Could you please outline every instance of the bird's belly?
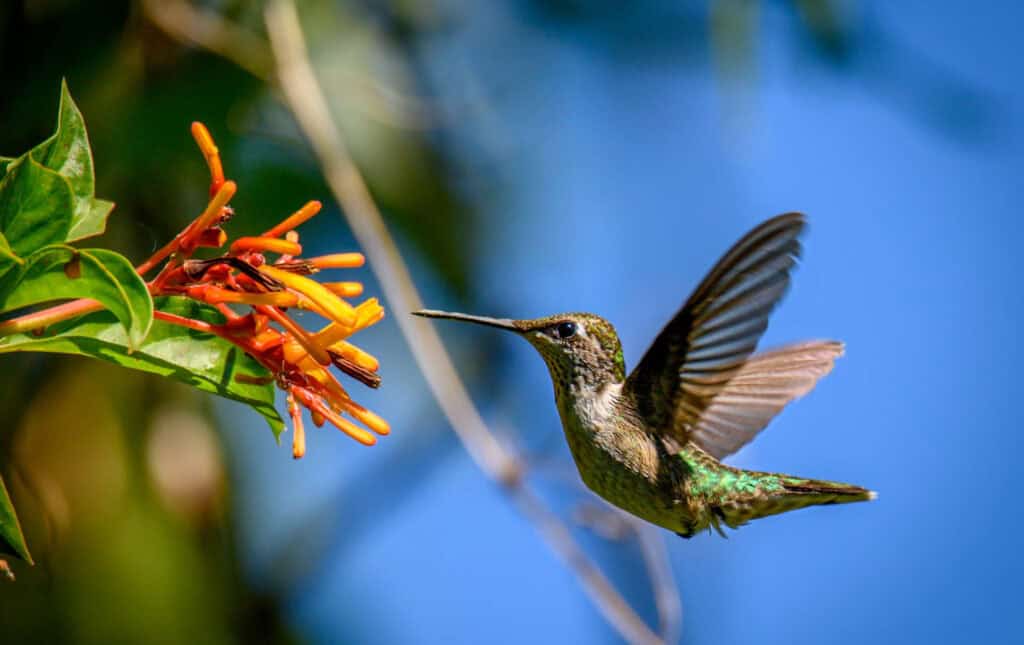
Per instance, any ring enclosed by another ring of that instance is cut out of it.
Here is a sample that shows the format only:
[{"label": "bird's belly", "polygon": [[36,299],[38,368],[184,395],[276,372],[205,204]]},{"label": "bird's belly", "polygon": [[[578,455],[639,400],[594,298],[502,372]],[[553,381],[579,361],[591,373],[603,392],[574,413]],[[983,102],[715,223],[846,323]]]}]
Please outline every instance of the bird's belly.
[{"label": "bird's belly", "polygon": [[570,444],[581,477],[588,488],[612,504],[644,520],[676,532],[686,532],[692,524],[690,510],[686,502],[669,486],[657,478],[641,472],[594,445],[574,447]]}]

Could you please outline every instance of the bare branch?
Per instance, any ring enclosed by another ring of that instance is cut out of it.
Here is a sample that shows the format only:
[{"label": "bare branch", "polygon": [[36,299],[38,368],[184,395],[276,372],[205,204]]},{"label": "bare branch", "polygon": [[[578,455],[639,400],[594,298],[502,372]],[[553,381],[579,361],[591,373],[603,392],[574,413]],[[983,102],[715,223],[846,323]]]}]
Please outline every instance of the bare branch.
[{"label": "bare branch", "polygon": [[[277,77],[287,101],[319,159],[329,186],[340,204],[354,235],[368,257],[386,297],[394,309],[404,313],[422,308],[423,304],[409,272],[358,169],[353,162],[331,115],[325,98],[308,59],[303,33],[294,4],[287,0],[276,0],[268,5],[265,16],[271,44],[277,63]],[[447,419],[473,459],[486,474],[500,484],[529,519],[534,522],[548,543],[579,578],[586,592],[616,629],[628,640],[635,643],[660,643],[661,639],[649,629],[602,572],[586,555],[573,538],[567,526],[522,484],[523,469],[517,457],[505,449],[489,431],[472,401],[437,333],[430,323],[405,315],[397,315],[397,322]]]},{"label": "bare branch", "polygon": [[650,580],[659,618],[659,631],[664,643],[678,643],[681,637],[683,610],[678,588],[672,572],[665,543],[658,529],[632,516],[627,517],[633,523]]},{"label": "bare branch", "polygon": [[[268,44],[263,36],[223,17],[214,11],[197,7],[185,0],[142,0],[143,13],[156,26],[177,40],[203,48],[232,62],[259,79],[269,81],[274,71],[273,55]],[[394,127],[421,130],[436,127],[444,118],[439,108],[427,100],[407,94],[372,77],[352,71],[338,73],[344,75],[353,99],[352,105],[367,117]]]},{"label": "bare branch", "polygon": [[176,39],[208,50],[234,63],[257,78],[267,80],[272,73],[274,63],[265,41],[261,36],[223,18],[214,11],[195,7],[189,2],[182,0],[143,0],[142,5],[145,14],[155,25]]}]

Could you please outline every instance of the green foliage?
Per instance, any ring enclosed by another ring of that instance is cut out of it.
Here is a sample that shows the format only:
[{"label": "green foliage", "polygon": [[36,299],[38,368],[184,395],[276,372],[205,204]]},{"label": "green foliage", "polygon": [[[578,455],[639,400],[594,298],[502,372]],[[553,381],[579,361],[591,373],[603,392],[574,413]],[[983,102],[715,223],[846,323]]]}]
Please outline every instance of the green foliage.
[{"label": "green foliage", "polygon": [[9,553],[20,557],[32,564],[32,559],[22,534],[21,529],[2,478],[0,476],[0,553]]},{"label": "green foliage", "polygon": [[14,254],[23,257],[47,245],[64,241],[70,228],[73,201],[71,189],[66,179],[46,168],[27,154],[8,165],[6,174],[0,184],[0,234],[4,235]]},{"label": "green foliage", "polygon": [[66,82],[62,83],[57,129],[53,136],[29,151],[30,157],[67,181],[73,199],[70,227],[63,241],[74,241],[104,232],[107,217],[115,205],[111,202],[94,198],[94,174],[92,154],[82,116],[70,95]]},{"label": "green foliage", "polygon": [[[137,370],[165,376],[252,406],[266,418],[276,438],[284,425],[274,406],[275,387],[270,372],[234,345],[215,335],[153,319],[154,303],[146,283],[125,256],[106,249],[78,249],[68,244],[103,232],[113,203],[95,198],[93,160],[84,122],[64,83],[55,134],[17,158],[0,157],[0,314],[57,300],[93,299],[106,309],[53,323],[42,329],[0,336],[0,353],[34,351],[90,356]],[[0,480],[0,552],[9,552],[31,561],[14,509]],[[164,312],[212,324],[224,323],[221,314],[209,306],[177,297],[157,299],[157,306]]]},{"label": "green foliage", "polygon": [[98,301],[108,309],[127,332],[126,340],[129,348],[138,347],[144,340],[152,322],[153,303],[145,283],[127,259],[117,253],[103,249],[78,249],[64,244],[47,246],[27,257],[19,271],[10,272],[9,279],[0,281],[0,313],[57,299],[90,298]]},{"label": "green foliage", "polygon": [[[29,333],[12,335],[0,338],[0,354],[18,351],[37,351],[90,356],[130,368],[172,378],[203,390],[250,405],[265,417],[276,437],[283,431],[283,422],[274,406],[275,388],[268,371],[251,357],[218,336],[155,320],[145,340],[135,350],[130,350],[125,328],[111,311],[101,311],[51,326],[43,337]],[[157,308],[163,312],[214,324],[224,323],[221,313],[206,305],[180,297],[162,297],[156,299]]]}]

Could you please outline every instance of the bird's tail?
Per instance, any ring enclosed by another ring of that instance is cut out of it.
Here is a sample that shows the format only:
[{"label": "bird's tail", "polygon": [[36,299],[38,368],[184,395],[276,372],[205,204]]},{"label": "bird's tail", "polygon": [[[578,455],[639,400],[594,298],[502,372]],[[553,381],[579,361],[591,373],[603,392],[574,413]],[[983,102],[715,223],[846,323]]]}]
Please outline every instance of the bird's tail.
[{"label": "bird's tail", "polygon": [[759,473],[759,495],[723,500],[718,517],[734,528],[746,523],[747,521],[814,505],[823,505],[847,503],[872,500],[878,496],[875,492],[859,486],[836,482],[801,478],[779,474]]}]

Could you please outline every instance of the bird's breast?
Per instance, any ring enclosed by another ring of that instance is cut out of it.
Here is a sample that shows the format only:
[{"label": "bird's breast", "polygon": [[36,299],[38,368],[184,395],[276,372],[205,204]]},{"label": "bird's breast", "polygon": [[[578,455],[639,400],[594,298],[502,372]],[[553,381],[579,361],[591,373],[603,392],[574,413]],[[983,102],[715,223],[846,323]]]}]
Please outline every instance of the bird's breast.
[{"label": "bird's breast", "polygon": [[656,440],[648,434],[629,411],[611,401],[594,400],[583,404],[565,405],[560,401],[559,406],[567,441],[582,479],[590,489],[612,504],[651,522],[670,528],[677,526],[683,509],[670,478],[666,478],[662,468],[667,466]]}]

